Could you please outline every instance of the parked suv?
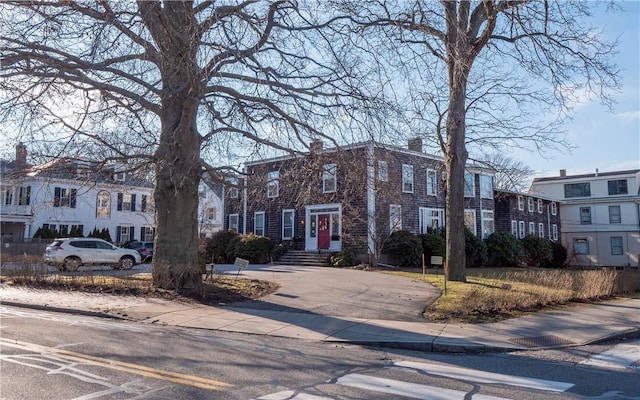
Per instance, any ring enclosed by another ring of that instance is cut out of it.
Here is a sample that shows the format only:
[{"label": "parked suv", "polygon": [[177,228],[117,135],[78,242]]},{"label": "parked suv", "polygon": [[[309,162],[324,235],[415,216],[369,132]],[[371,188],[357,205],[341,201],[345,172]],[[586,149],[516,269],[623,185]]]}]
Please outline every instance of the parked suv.
[{"label": "parked suv", "polygon": [[141,256],[137,251],[118,247],[104,240],[95,238],[59,238],[46,247],[44,258],[47,264],[56,266],[60,271],[77,271],[80,266],[90,264],[104,264],[111,265],[113,269],[131,269],[135,265],[141,263]]},{"label": "parked suv", "polygon": [[121,247],[132,249],[136,250],[141,256],[143,262],[151,262],[153,255],[153,242],[146,242],[135,240],[131,240],[122,244]]}]

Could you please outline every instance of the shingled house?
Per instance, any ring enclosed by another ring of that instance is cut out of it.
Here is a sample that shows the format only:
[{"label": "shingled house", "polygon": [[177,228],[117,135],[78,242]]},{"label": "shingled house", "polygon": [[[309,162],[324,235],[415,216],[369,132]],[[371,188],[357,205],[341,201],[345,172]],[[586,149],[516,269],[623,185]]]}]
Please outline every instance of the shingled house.
[{"label": "shingled house", "polygon": [[[325,149],[320,141],[312,142],[309,153],[299,156],[286,156],[247,163],[243,179],[231,180],[225,194],[225,228],[242,233],[252,233],[269,237],[274,244],[284,243],[294,249],[310,252],[336,252],[344,248],[351,248],[363,261],[379,254],[381,245],[392,231],[402,229],[415,233],[424,233],[441,229],[445,223],[445,182],[444,163],[441,157],[423,153],[421,139],[412,139],[407,148],[386,145],[372,141],[339,148]],[[485,237],[494,231],[493,170],[469,165],[465,177],[465,223],[477,236]]]}]

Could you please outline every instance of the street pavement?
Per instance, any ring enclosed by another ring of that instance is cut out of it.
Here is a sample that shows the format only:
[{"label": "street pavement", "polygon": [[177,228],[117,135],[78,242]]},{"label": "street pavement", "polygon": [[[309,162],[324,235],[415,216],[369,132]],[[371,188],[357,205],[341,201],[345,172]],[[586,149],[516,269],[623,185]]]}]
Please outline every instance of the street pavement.
[{"label": "street pavement", "polygon": [[422,310],[439,296],[439,290],[424,282],[365,270],[273,265],[252,265],[240,272],[230,264],[215,268],[226,275],[277,282],[280,286],[278,292],[254,301],[213,306],[152,298],[78,292],[67,292],[0,285],[0,301],[3,305],[27,307],[53,311],[79,313],[103,317],[125,319],[147,324],[175,326],[307,340],[390,347],[435,352],[490,352],[541,349],[584,345],[622,336],[640,333],[640,299],[625,299],[563,307],[500,322],[483,324],[437,323],[427,322],[421,315]]}]

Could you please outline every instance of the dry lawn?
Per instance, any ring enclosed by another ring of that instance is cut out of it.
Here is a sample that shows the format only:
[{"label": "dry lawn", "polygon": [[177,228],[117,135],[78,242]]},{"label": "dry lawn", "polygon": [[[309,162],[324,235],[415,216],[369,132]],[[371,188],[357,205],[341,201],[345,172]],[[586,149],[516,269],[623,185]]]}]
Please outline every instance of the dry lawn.
[{"label": "dry lawn", "polygon": [[442,271],[423,275],[421,271],[386,272],[426,281],[441,289],[443,293],[439,299],[425,310],[425,315],[429,320],[440,321],[490,322],[519,316],[524,313],[538,311],[545,308],[565,305],[577,302],[596,301],[617,296],[632,295],[637,296],[640,292],[640,271],[618,271],[610,269],[586,270],[512,269],[467,269],[467,283],[447,282],[446,289]]}]

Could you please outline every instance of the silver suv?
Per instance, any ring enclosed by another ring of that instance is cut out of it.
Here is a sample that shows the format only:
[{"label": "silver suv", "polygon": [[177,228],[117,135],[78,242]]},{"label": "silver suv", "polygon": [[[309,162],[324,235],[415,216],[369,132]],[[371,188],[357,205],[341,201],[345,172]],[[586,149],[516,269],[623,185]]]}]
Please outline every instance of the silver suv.
[{"label": "silver suv", "polygon": [[135,265],[141,262],[140,254],[136,250],[121,248],[113,245],[105,240],[94,238],[59,238],[46,247],[44,258],[47,264],[55,266],[61,271],[77,271],[80,266],[90,264],[105,265],[111,265],[113,269],[131,269]]}]

